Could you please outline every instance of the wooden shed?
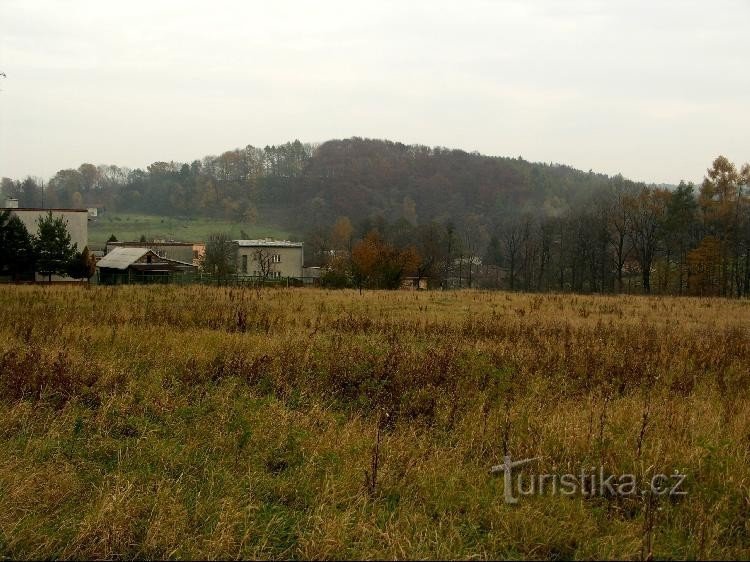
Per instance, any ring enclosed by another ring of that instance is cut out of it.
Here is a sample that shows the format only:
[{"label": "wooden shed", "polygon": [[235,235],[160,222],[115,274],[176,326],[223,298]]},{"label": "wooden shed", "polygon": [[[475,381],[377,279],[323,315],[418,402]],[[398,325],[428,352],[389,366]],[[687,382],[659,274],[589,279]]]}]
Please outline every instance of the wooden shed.
[{"label": "wooden shed", "polygon": [[162,257],[149,248],[120,247],[112,250],[97,262],[98,281],[102,284],[157,283],[167,283],[174,275],[183,275],[196,272],[197,268],[192,264]]}]

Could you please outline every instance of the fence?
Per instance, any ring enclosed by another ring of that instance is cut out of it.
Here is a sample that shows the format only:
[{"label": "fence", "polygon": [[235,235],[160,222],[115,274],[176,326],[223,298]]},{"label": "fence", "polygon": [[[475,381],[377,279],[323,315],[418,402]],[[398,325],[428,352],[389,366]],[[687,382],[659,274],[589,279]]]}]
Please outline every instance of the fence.
[{"label": "fence", "polygon": [[125,273],[119,274],[109,274],[103,279],[98,271],[96,276],[92,279],[92,283],[103,285],[154,285],[158,284],[169,285],[208,285],[250,287],[259,287],[263,286],[276,287],[309,286],[318,284],[318,278],[310,277],[297,277],[267,278],[235,274],[220,278],[210,274],[200,273],[156,274],[158,275]]}]

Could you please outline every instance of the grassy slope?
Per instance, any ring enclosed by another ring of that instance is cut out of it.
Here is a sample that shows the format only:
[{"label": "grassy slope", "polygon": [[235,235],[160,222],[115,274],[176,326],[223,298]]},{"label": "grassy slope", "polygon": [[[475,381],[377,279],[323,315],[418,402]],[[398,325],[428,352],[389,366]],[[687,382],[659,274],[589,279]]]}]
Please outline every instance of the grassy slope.
[{"label": "grassy slope", "polygon": [[[638,557],[644,544],[653,543],[654,557],[746,557],[750,544],[750,452],[749,303],[717,299],[545,296],[474,292],[444,293],[327,292],[309,289],[256,291],[207,287],[1,287],[0,322],[0,558],[196,558],[273,557],[464,558],[510,557],[547,558]],[[489,476],[486,469],[502,457],[505,442],[514,458],[542,456],[538,471],[571,470],[603,464],[614,473],[685,470],[689,495],[677,501],[656,500],[652,511],[641,498],[523,497],[517,506],[502,503],[502,479]],[[376,490],[365,486],[378,418],[383,422]]]},{"label": "grassy slope", "polygon": [[228,232],[235,238],[240,238],[242,229],[251,237],[264,237],[285,238],[289,235],[285,230],[274,227],[231,222],[223,219],[197,218],[178,218],[136,214],[118,213],[108,213],[102,215],[95,221],[89,223],[89,245],[95,248],[102,247],[112,233],[121,241],[136,241],[144,234],[147,238],[164,239],[171,239],[190,242],[204,241],[209,234],[216,232]]}]

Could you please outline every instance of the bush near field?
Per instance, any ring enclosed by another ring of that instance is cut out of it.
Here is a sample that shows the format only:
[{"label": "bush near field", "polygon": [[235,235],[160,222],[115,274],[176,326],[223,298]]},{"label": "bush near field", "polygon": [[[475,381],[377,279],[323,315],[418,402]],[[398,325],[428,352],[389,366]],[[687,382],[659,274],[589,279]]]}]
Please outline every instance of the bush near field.
[{"label": "bush near field", "polygon": [[[15,287],[0,289],[0,558],[571,558],[746,558],[750,549],[750,302],[719,299],[507,294],[494,292],[381,292],[193,287]],[[487,473],[506,453],[518,458],[541,457],[533,469],[548,472],[603,466],[611,474],[686,473],[685,497],[525,496],[515,506],[503,502],[503,479]]]}]

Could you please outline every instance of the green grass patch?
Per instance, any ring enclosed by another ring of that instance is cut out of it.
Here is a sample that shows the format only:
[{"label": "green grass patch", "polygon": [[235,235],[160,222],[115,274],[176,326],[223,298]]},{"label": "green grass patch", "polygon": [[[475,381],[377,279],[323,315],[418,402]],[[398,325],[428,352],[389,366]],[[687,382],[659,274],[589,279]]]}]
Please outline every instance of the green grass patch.
[{"label": "green grass patch", "polygon": [[287,230],[271,225],[264,225],[201,217],[190,218],[126,213],[104,213],[95,220],[89,223],[89,245],[93,248],[103,247],[109,237],[114,234],[119,241],[138,241],[142,235],[149,239],[159,239],[192,242],[204,241],[211,233],[225,232],[238,239],[243,236],[243,231],[249,238],[286,238],[290,235]]}]

